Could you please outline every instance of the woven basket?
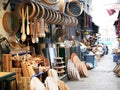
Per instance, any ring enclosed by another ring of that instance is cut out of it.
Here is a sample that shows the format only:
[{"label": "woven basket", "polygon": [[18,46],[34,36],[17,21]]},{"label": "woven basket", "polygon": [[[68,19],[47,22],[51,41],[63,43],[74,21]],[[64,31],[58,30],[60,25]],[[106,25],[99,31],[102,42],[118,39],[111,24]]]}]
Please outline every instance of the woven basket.
[{"label": "woven basket", "polygon": [[79,3],[81,2],[74,0],[76,1],[72,1],[67,4],[67,8],[66,9],[68,10],[66,10],[69,15],[77,17],[77,16],[81,15],[82,11],[83,11],[83,7],[82,3]]},{"label": "woven basket", "polygon": [[[6,32],[13,34],[17,33],[19,29],[19,22],[18,15],[14,12],[7,12],[3,15],[2,22],[3,26]],[[7,22],[11,20],[12,19],[11,25],[10,23]],[[10,26],[13,25],[13,27]]]},{"label": "woven basket", "polygon": [[44,3],[51,5],[57,4],[59,1],[60,0],[43,0]]}]

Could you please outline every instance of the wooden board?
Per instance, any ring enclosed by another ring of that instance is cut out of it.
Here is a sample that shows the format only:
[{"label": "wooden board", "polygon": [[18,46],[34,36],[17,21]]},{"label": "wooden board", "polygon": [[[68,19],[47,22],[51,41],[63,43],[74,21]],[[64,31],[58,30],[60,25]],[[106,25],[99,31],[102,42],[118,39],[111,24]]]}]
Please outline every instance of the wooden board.
[{"label": "wooden board", "polygon": [[4,71],[8,72],[11,71],[12,65],[12,55],[10,54],[4,54],[2,55],[3,67],[3,71]]},{"label": "wooden board", "polygon": [[30,77],[22,77],[21,80],[21,86],[20,90],[30,90]]},{"label": "wooden board", "polygon": [[81,63],[82,70],[81,68],[82,74],[84,77],[88,77],[88,71],[86,65],[82,62],[81,61],[82,65]]},{"label": "wooden board", "polygon": [[22,69],[20,68],[12,68],[12,71],[15,72],[16,72],[16,77],[18,86],[18,90],[22,90],[20,89],[21,85],[21,81],[22,73]]},{"label": "wooden board", "polygon": [[23,62],[21,62],[21,65],[24,78],[25,77],[29,77],[30,76],[29,73],[27,66],[27,64]]}]

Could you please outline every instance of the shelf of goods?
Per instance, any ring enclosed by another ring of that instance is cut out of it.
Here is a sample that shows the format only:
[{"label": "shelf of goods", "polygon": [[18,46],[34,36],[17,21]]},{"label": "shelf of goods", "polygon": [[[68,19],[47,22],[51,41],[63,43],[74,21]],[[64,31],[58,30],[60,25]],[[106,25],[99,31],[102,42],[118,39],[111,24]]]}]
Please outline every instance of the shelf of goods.
[{"label": "shelf of goods", "polygon": [[29,10],[29,15],[28,16],[29,20],[34,20],[35,18],[39,20],[40,18],[44,18],[45,22],[47,23],[60,25],[71,26],[76,26],[78,23],[78,19],[77,18],[66,14],[53,9],[49,7],[44,5],[44,4],[39,3],[41,2],[34,1],[36,2],[32,1],[26,1],[22,3],[20,3],[18,10],[19,8],[18,12],[19,11],[20,16],[22,16],[22,11],[21,13],[22,9],[26,10],[27,5]]},{"label": "shelf of goods", "polygon": [[[26,55],[26,53],[23,57],[23,55],[21,56],[15,55],[17,56],[12,56],[12,54],[4,54],[2,55],[3,65],[3,71],[14,72],[16,72],[16,77],[18,85],[18,90],[30,90],[30,83],[31,77],[37,76],[35,77],[38,77],[41,81],[45,81],[44,80],[47,75],[46,72],[48,71],[49,67],[49,63],[47,59],[43,56],[37,57],[33,57],[29,55]],[[38,63],[42,66],[40,67],[39,68],[39,69],[36,67],[32,65],[36,64]],[[29,58],[26,62],[25,58]],[[11,86],[13,86],[12,88],[14,88],[14,85]],[[22,61],[19,59],[23,59]],[[30,59],[31,57],[31,61]],[[38,70],[40,69],[40,71]],[[11,89],[13,90],[15,89]],[[17,60],[18,59],[20,60]]]}]

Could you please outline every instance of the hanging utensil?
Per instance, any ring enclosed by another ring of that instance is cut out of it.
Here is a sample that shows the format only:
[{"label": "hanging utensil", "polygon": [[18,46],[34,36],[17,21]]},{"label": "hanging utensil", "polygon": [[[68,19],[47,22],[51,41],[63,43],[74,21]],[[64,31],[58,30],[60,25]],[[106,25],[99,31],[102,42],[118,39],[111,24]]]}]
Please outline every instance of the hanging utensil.
[{"label": "hanging utensil", "polygon": [[44,38],[46,36],[45,34],[44,27],[45,29],[44,24],[44,19],[42,17],[40,20],[40,28],[39,37]]},{"label": "hanging utensil", "polygon": [[25,15],[24,8],[22,8],[22,23],[21,32],[22,32],[21,39],[23,43],[26,39],[25,28]]},{"label": "hanging utensil", "polygon": [[47,23],[45,23],[45,29],[43,30],[47,33],[50,33],[50,31],[48,27]]},{"label": "hanging utensil", "polygon": [[30,22],[30,35],[33,36],[33,23],[31,19]]},{"label": "hanging utensil", "polygon": [[28,6],[26,7],[27,9],[26,13],[27,11],[27,23],[26,30],[28,36],[30,34],[29,21],[29,10]]},{"label": "hanging utensil", "polygon": [[[35,24],[36,23],[32,24],[32,33],[33,31],[32,35],[33,33],[32,38],[32,43],[35,43],[36,42],[35,35]],[[34,21],[35,23],[35,18]]]},{"label": "hanging utensil", "polygon": [[37,19],[36,24],[36,30],[38,34],[40,31],[40,23],[39,19]]},{"label": "hanging utensil", "polygon": [[34,24],[32,26],[32,33],[33,31],[32,35],[33,33],[32,38],[32,43],[38,43],[39,42],[38,33],[38,29],[39,29],[37,25],[39,22],[38,23],[37,18],[34,18]]},{"label": "hanging utensil", "polygon": [[34,25],[35,23],[35,42],[38,43],[39,41],[38,35],[39,29],[39,23],[37,19],[36,18]]}]

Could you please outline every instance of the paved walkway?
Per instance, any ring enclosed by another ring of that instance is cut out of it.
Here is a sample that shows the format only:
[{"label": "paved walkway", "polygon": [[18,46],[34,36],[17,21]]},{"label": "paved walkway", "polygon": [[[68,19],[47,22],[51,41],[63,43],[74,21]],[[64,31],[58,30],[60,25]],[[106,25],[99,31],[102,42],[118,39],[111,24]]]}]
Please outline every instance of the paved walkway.
[{"label": "paved walkway", "polygon": [[106,55],[102,57],[99,63],[98,61],[97,64],[96,68],[95,68],[91,70],[89,70],[89,77],[85,78],[81,78],[81,81],[68,81],[66,82],[70,88],[70,90],[120,90],[120,77],[118,77],[112,72],[114,71],[112,71],[116,64],[117,63],[113,62],[113,58],[112,55]]}]

